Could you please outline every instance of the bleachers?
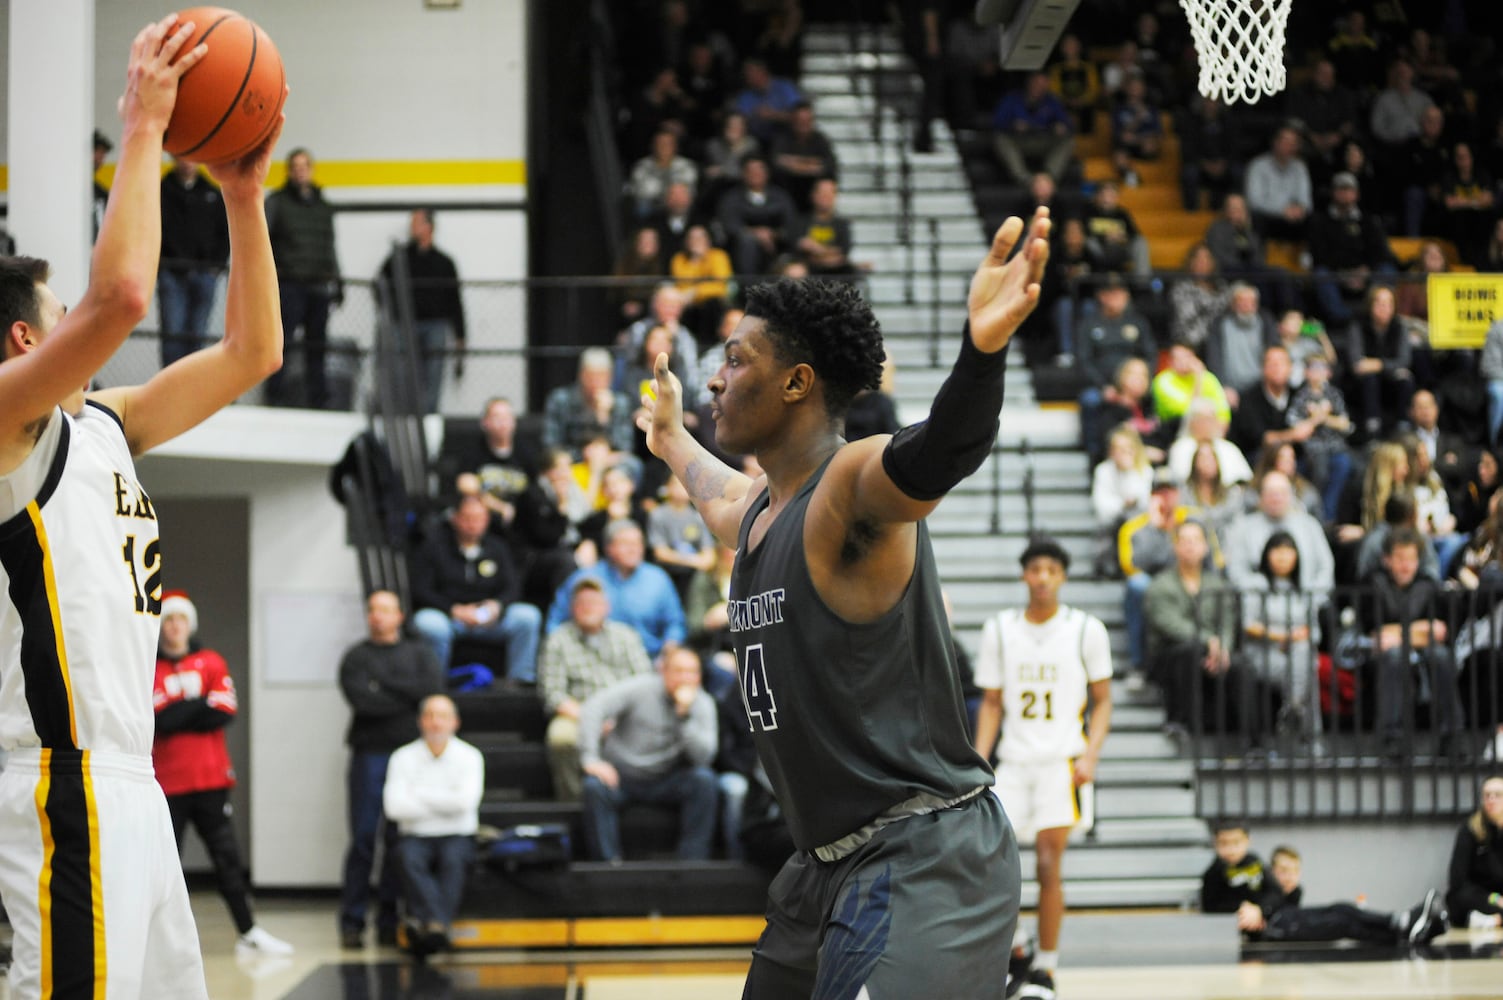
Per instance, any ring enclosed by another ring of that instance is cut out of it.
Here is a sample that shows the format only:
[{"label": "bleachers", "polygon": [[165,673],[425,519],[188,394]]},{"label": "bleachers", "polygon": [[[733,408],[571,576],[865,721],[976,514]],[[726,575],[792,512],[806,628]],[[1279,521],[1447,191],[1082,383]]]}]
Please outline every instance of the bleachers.
[{"label": "bleachers", "polygon": [[[844,32],[812,30],[807,37],[805,87],[816,97],[820,126],[835,140],[842,164],[841,212],[854,222],[858,258],[875,266],[866,284],[900,371],[898,401],[903,420],[921,418],[954,350],[964,286],[985,237],[1015,205],[1018,190],[1000,179],[982,137],[956,137],[939,124],[938,137],[960,143],[918,159],[910,178],[918,247],[897,233],[899,164],[890,145],[904,141],[905,119],[892,115],[885,143],[875,143],[869,123],[914,90],[911,77],[875,95],[852,65]],[[1105,620],[1121,653],[1121,583],[1090,578],[1096,528],[1073,412],[1037,406],[1033,380],[1017,365],[1008,375],[1008,408],[998,449],[984,468],[951,495],[930,522],[937,557],[955,606],[955,625],[964,643],[972,644],[983,618],[1020,597],[1015,562],[1032,530],[1045,528],[1059,537],[1077,566],[1066,599]],[[1153,696],[1119,686],[1113,693],[1117,704],[1108,754],[1099,771],[1098,827],[1070,857],[1069,892],[1074,905],[1183,904],[1193,896],[1207,838],[1197,814],[1197,768],[1161,730],[1162,715]],[[510,941],[507,922],[527,918],[581,920],[620,914],[741,915],[760,913],[769,874],[751,866],[722,861],[688,864],[672,861],[673,815],[662,810],[633,808],[622,816],[627,862],[617,867],[580,861],[565,870],[501,873],[477,867],[465,908],[469,931],[455,935],[460,944]],[[545,720],[533,693],[508,690],[460,696],[465,736],[485,751],[489,774],[481,821],[499,827],[528,823],[564,823],[582,850],[580,806],[553,800],[542,742]],[[1176,271],[1215,216],[1183,210],[1178,180],[1180,146],[1167,115],[1162,157],[1137,166],[1139,186],[1122,188],[1122,199],[1147,239],[1153,268]],[[1114,178],[1107,116],[1099,115],[1096,130],[1077,139],[1080,178],[1088,185]],[[1301,272],[1300,245],[1275,243],[1269,247],[1272,262]],[[938,240],[936,281],[915,280],[909,269],[929,267],[929,221]],[[1391,245],[1400,261],[1414,257],[1420,241],[1394,238]],[[901,64],[894,38],[884,37],[876,57]],[[1026,882],[1024,905],[1034,904],[1036,887]],[[1031,879],[1033,857],[1025,853],[1025,879]]]}]

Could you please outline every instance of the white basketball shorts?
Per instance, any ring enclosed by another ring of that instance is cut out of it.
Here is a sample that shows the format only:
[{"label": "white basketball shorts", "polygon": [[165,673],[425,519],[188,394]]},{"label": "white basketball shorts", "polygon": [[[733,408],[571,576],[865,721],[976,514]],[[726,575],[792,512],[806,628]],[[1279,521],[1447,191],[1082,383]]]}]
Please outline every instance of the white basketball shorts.
[{"label": "white basketball shorts", "polygon": [[207,991],[197,935],[164,796],[154,778],[150,759],[108,752],[29,749],[13,752],[0,775],[0,894],[15,930],[9,983],[12,1000],[103,996],[108,1000],[207,1000]]}]

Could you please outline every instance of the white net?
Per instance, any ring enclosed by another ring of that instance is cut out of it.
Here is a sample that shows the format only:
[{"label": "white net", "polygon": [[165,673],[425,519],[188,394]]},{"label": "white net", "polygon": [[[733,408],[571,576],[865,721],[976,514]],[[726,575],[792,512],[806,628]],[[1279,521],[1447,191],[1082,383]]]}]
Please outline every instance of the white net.
[{"label": "white net", "polygon": [[1199,58],[1198,90],[1204,95],[1230,103],[1240,100],[1251,103],[1282,90],[1286,83],[1284,60],[1285,31],[1292,0],[1180,0],[1181,7],[1185,10]]}]

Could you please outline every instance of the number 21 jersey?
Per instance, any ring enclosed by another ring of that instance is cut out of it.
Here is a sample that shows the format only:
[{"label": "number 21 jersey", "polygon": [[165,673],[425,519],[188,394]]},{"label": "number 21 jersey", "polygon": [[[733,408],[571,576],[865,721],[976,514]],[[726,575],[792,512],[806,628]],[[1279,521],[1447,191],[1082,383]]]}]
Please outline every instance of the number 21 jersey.
[{"label": "number 21 jersey", "polygon": [[974,684],[985,690],[1001,689],[1003,702],[1003,727],[997,758],[1003,762],[1025,762],[1077,757],[1087,748],[1083,728],[1089,683],[1112,678],[1110,642],[1104,625],[1096,617],[1062,604],[1046,623],[1029,622],[1021,609],[1006,609],[985,622],[974,668]]}]

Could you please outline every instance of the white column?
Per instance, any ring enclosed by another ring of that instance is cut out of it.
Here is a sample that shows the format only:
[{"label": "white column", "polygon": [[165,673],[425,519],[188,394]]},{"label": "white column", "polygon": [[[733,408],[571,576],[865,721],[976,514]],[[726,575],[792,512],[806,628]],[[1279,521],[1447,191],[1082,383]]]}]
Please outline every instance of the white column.
[{"label": "white column", "polygon": [[[8,228],[20,252],[49,260],[53,268],[52,288],[64,303],[75,303],[87,285],[92,236],[91,213],[92,134],[94,127],[95,0],[9,0],[9,37],[7,95]],[[113,57],[124,61],[126,52]]]}]

